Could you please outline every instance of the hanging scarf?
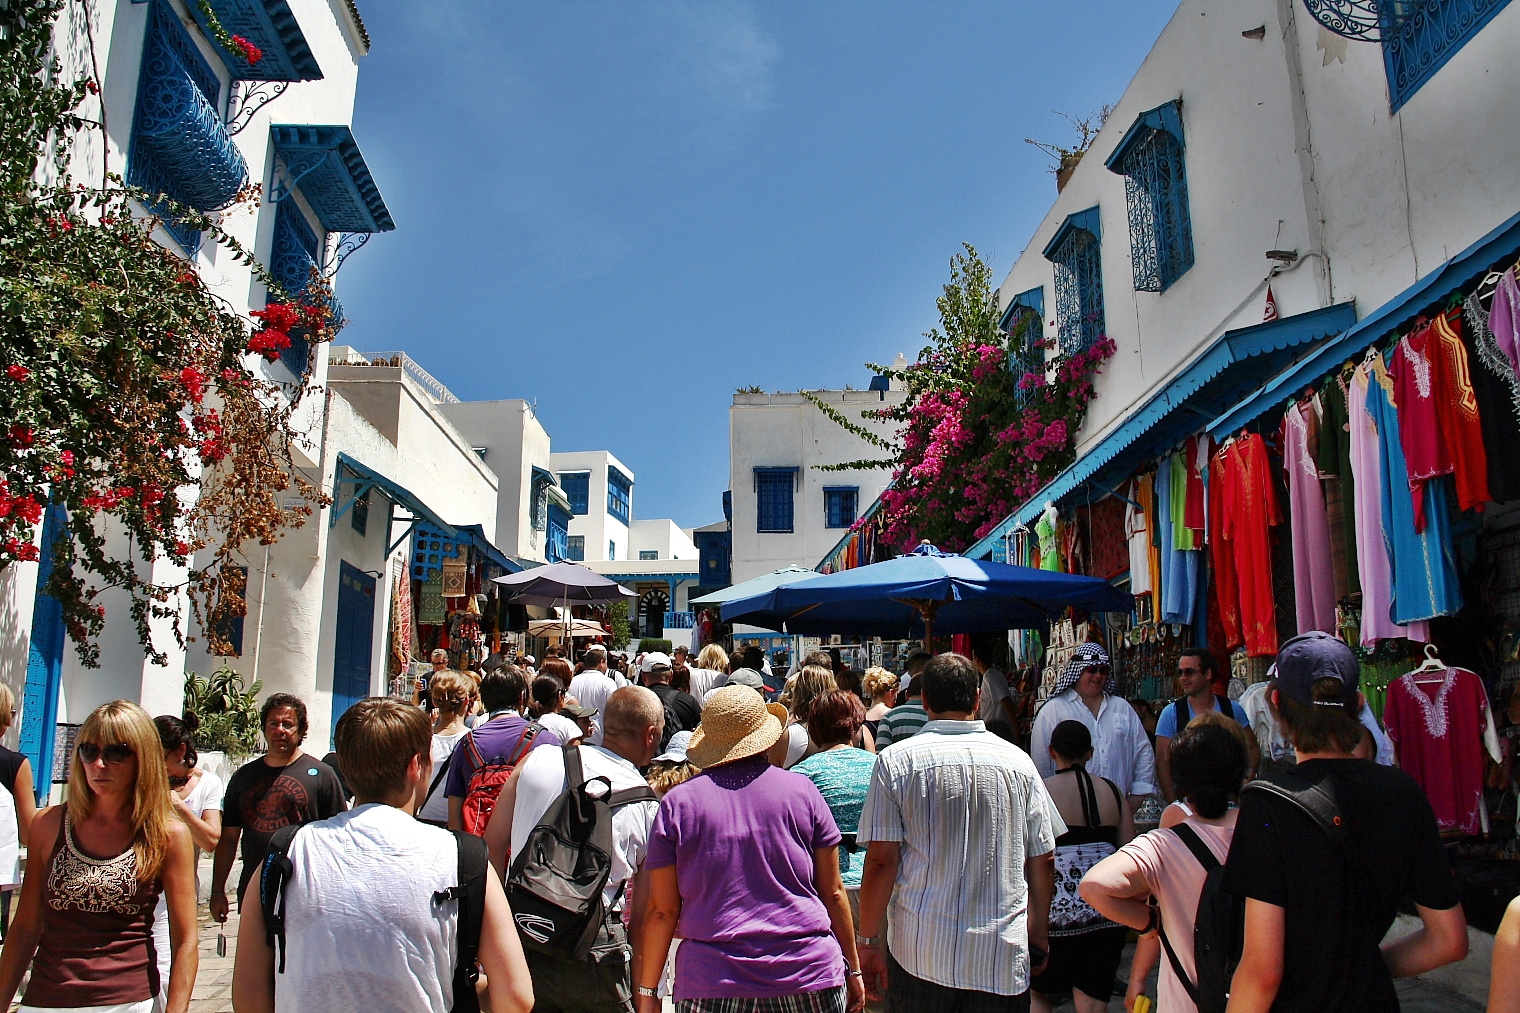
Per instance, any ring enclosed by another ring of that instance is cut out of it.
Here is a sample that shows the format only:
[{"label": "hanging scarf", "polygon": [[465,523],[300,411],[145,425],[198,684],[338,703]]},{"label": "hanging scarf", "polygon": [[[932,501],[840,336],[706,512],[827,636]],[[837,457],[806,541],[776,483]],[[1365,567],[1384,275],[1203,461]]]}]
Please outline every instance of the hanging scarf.
[{"label": "hanging scarf", "polygon": [[[1052,697],[1062,694],[1076,683],[1086,668],[1098,665],[1110,665],[1110,657],[1101,645],[1091,642],[1086,642],[1077,646],[1051,693]],[[1111,672],[1104,691],[1110,695],[1117,695],[1117,684]]]}]

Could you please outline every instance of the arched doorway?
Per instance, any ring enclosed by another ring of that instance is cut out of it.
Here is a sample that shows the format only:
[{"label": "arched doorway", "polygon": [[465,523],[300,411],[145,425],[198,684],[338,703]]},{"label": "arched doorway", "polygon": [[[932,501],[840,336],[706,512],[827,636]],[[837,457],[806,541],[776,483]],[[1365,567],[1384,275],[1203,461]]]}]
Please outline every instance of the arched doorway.
[{"label": "arched doorway", "polygon": [[664,617],[669,605],[669,596],[666,590],[651,590],[643,592],[639,600],[639,615],[636,627],[639,636],[647,638],[659,638],[663,637]]}]

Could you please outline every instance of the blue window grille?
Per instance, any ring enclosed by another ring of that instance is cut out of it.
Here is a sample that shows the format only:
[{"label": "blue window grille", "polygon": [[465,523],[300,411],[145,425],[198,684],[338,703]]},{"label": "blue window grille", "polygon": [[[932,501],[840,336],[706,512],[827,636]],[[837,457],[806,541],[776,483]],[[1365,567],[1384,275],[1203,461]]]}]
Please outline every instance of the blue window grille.
[{"label": "blue window grille", "polygon": [[[1044,335],[1044,288],[1035,288],[1015,296],[1000,321],[1000,327],[1009,337],[1009,370],[1020,380],[1028,374],[1043,376],[1046,371]],[[1019,383],[1015,388],[1015,402],[1021,406],[1028,402],[1038,387]]]},{"label": "blue window grille", "polygon": [[1043,253],[1053,263],[1056,297],[1057,344],[1060,354],[1071,355],[1090,348],[1105,331],[1103,292],[1101,270],[1101,234],[1097,206],[1068,217]]},{"label": "blue window grille", "polygon": [[657,550],[639,550],[638,559],[642,561],[653,560],[657,560],[659,555]]},{"label": "blue window grille", "polygon": [[1379,4],[1380,31],[1392,111],[1396,111],[1507,4],[1509,0],[1383,0]]},{"label": "blue window grille", "polygon": [[[311,282],[311,269],[318,264],[321,245],[301,210],[290,200],[276,204],[276,220],[270,265],[270,272],[292,299],[299,300]],[[281,353],[281,361],[299,378],[307,368],[310,352],[309,343],[303,333],[298,330],[291,333],[291,345]],[[335,318],[339,315],[335,306]]]},{"label": "blue window grille", "polygon": [[1194,264],[1179,101],[1174,101],[1140,115],[1105,164],[1112,170],[1125,176],[1134,286],[1137,291],[1163,292]]},{"label": "blue window grille", "polygon": [[608,487],[608,513],[625,524],[629,523],[631,506],[631,495],[632,481],[615,467],[609,466],[607,471]]},{"label": "blue window grille", "polygon": [[826,528],[849,528],[857,519],[858,487],[825,487],[824,491]]},{"label": "blue window grille", "polygon": [[608,540],[608,549],[607,556],[608,560],[616,560],[616,543],[612,540]]},{"label": "blue window grille", "polygon": [[355,497],[349,511],[351,529],[361,536],[367,535],[367,522],[369,510],[371,490],[366,489],[362,496]]},{"label": "blue window grille", "polygon": [[546,549],[546,557],[549,562],[557,562],[569,558],[568,527],[571,517],[570,513],[556,503],[549,503],[548,510]]},{"label": "blue window grille", "polygon": [[589,514],[589,472],[579,472],[577,473],[561,473],[558,477],[560,486],[569,501],[573,515],[580,516]]},{"label": "blue window grille", "polygon": [[757,531],[763,533],[791,533],[794,529],[794,495],[798,472],[798,468],[755,468],[754,479],[757,501]]},{"label": "blue window grille", "polygon": [[[247,166],[219,115],[221,82],[164,0],[156,0],[151,4],[141,64],[127,168],[127,183],[203,212],[226,207],[248,182]],[[151,204],[147,210],[162,216],[164,228],[190,257],[199,249],[200,231],[169,219],[169,208]]]},{"label": "blue window grille", "polygon": [[567,535],[567,541],[566,558],[573,561],[585,561],[585,535]]}]

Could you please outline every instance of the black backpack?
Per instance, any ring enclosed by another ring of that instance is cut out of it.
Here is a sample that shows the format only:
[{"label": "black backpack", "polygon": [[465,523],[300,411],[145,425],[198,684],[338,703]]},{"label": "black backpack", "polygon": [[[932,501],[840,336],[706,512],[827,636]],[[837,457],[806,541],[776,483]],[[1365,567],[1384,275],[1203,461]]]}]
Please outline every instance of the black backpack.
[{"label": "black backpack", "polygon": [[[438,906],[455,899],[459,903],[453,983],[453,1013],[480,1013],[476,985],[479,975],[477,957],[484,913],[488,851],[483,839],[462,831],[451,831],[458,846],[457,886],[433,894],[433,903]],[[265,922],[267,943],[277,952],[279,974],[285,971],[285,887],[294,872],[288,854],[290,845],[302,824],[282,826],[271,838],[260,874],[260,905]]]},{"label": "black backpack", "polygon": [[[1174,735],[1179,735],[1188,725],[1192,718],[1188,697],[1178,697],[1171,705],[1174,711],[1175,730]],[[1215,705],[1218,712],[1226,717],[1234,718],[1234,710],[1231,702],[1227,696],[1215,693]]]},{"label": "black backpack", "polygon": [[[612,791],[608,777],[585,779],[578,745],[565,745],[563,751],[568,787],[530,832],[522,849],[514,858],[505,890],[524,947],[567,960],[586,960],[605,915],[603,892],[611,872],[613,810],[633,802],[659,799],[648,786]],[[587,788],[599,782],[605,790],[594,796]]]},{"label": "black backpack", "polygon": [[[1222,889],[1224,867],[1193,828],[1184,823],[1170,828],[1186,845],[1207,872],[1194,921],[1194,958],[1198,981],[1189,979],[1163,927],[1159,935],[1172,969],[1200,1013],[1225,1013],[1231,982],[1243,951],[1245,899]],[[1314,784],[1287,770],[1249,782],[1243,789],[1267,792],[1294,804],[1314,821],[1335,845],[1344,846],[1347,831],[1330,781]]]}]

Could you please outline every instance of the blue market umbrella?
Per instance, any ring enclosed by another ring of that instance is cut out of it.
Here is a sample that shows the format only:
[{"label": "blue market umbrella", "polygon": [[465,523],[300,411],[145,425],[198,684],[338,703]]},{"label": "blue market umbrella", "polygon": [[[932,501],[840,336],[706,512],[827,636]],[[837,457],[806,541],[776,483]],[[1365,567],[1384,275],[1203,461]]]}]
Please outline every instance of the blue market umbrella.
[{"label": "blue market umbrella", "polygon": [[940,633],[965,633],[1042,627],[1071,606],[1094,612],[1132,610],[1133,597],[1102,579],[979,560],[941,552],[927,542],[907,555],[855,569],[781,585],[769,591],[729,601],[722,606],[722,618],[801,635],[842,634],[932,636],[936,626]]},{"label": "blue market umbrella", "polygon": [[783,568],[690,600],[689,604],[693,606],[704,606],[721,605],[729,601],[758,594],[772,589],[784,583],[791,583],[820,576],[817,571],[794,565]]}]

